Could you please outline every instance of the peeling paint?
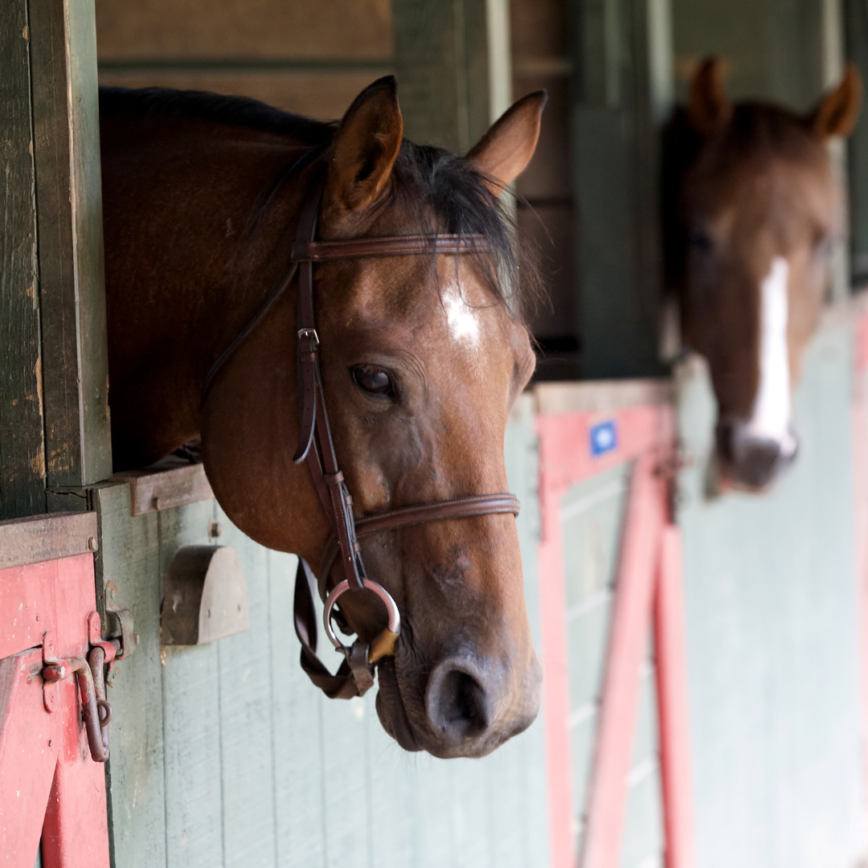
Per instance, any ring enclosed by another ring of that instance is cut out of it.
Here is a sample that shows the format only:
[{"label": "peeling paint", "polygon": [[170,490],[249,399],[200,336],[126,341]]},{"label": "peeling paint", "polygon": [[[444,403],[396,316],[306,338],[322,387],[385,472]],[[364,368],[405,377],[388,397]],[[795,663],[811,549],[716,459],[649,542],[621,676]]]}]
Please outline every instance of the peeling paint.
[{"label": "peeling paint", "polygon": [[45,478],[46,473],[44,452],[40,449],[31,460],[30,464],[34,474],[40,478]]},{"label": "peeling paint", "polygon": [[42,358],[40,355],[36,360],[34,369],[37,387],[37,393],[40,417],[44,416],[43,408],[44,404],[42,367]]},{"label": "peeling paint", "polygon": [[32,282],[25,290],[27,298],[35,299],[35,286]]},{"label": "peeling paint", "polygon": [[22,36],[24,40],[29,42],[30,38],[30,33],[29,26],[25,25],[22,32]]}]

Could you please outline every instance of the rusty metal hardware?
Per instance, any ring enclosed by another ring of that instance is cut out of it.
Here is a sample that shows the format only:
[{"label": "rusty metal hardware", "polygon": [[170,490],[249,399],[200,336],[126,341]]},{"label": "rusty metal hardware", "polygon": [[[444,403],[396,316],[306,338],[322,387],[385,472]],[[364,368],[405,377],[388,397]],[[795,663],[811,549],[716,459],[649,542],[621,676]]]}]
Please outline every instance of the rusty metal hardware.
[{"label": "rusty metal hardware", "polygon": [[109,611],[107,615],[110,636],[103,639],[99,614],[93,611],[88,618],[88,641],[91,646],[86,659],[78,656],[60,658],[56,656],[56,648],[52,634],[47,631],[43,637],[43,668],[42,672],[45,709],[50,712],[56,711],[57,703],[56,683],[75,675],[82,708],[82,713],[92,759],[96,762],[105,762],[109,755],[109,726],[112,710],[106,698],[105,667],[131,654],[138,642],[138,636],[133,633],[133,619],[129,610]]},{"label": "rusty metal hardware", "polygon": [[102,647],[106,653],[106,661],[111,669],[115,663],[131,655],[139,643],[139,636],[134,631],[134,623],[132,613],[127,609],[114,610],[106,609],[106,634],[102,635],[100,620],[97,613],[92,613],[88,620],[89,642],[92,647]]}]

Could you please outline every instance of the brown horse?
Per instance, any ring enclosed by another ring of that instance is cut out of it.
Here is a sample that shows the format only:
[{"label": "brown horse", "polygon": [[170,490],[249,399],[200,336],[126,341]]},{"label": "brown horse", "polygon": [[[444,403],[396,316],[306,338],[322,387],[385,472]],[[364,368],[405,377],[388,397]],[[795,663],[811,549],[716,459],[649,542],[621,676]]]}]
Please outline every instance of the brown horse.
[{"label": "brown horse", "polygon": [[724,91],[720,61],[710,58],[701,65],[691,84],[688,106],[677,113],[664,142],[663,196],[669,282],[678,289],[683,337],[690,346],[707,358],[718,405],[716,455],[723,480],[739,488],[763,489],[796,458],[798,443],[792,420],[792,394],[806,344],[816,328],[828,280],[830,254],[841,231],[839,193],[832,177],[826,139],[850,134],[858,116],[862,87],[855,66],[848,66],[842,83],[805,117],[771,104],[755,102],[731,103]]},{"label": "brown horse", "polygon": [[[200,435],[205,468],[217,499],[237,526],[259,543],[318,563],[330,529],[307,467],[292,462],[299,435],[296,389],[295,281],[220,369],[202,405],[203,384],[211,367],[290,271],[290,246],[314,169],[307,155],[321,153],[328,163],[318,237],[329,240],[437,232],[485,235],[492,254],[348,258],[314,266],[324,388],[337,454],[359,515],[459,496],[508,491],[502,444],[509,408],[533,373],[535,358],[518,306],[516,254],[496,197],[529,163],[536,146],[545,94],[533,94],[516,103],[464,158],[404,141],[394,79],[389,76],[364,90],[337,126],[291,116],[250,100],[181,92],[106,90],[100,95],[113,450],[118,467],[144,466]],[[382,662],[377,707],[383,726],[403,747],[444,757],[484,755],[530,724],[538,710],[541,671],[530,636],[515,521],[511,515],[489,515],[430,523],[377,534],[362,543],[368,574],[388,589],[400,608],[404,625],[393,656]],[[381,610],[371,594],[355,594],[340,607],[353,630],[369,641],[383,630]]]}]

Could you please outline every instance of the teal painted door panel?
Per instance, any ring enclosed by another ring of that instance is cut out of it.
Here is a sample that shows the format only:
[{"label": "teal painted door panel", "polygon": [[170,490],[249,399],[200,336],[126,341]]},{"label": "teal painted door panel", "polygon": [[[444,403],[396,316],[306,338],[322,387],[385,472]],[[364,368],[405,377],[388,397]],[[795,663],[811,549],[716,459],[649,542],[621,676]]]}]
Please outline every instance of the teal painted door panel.
[{"label": "teal painted door panel", "polygon": [[681,371],[679,386],[679,425],[685,451],[695,462],[680,477],[681,501],[678,518],[683,531],[690,701],[699,868],[852,868],[866,852],[864,746],[861,742],[851,434],[852,345],[848,328],[840,327],[823,331],[809,350],[796,404],[796,419],[801,439],[801,453],[793,470],[767,495],[730,494],[712,501],[703,496],[705,464],[710,447],[715,408],[705,375],[688,367]]},{"label": "teal painted door panel", "polygon": [[[623,465],[598,475],[572,488],[561,501],[567,605],[566,621],[570,691],[570,715],[573,792],[573,802],[580,814],[577,819],[578,835],[582,832],[582,815],[587,804],[597,734],[598,714],[614,597],[623,518],[627,500],[630,465]],[[628,799],[620,862],[622,868],[653,868],[662,864],[662,830],[653,661],[650,651],[643,671],[639,717],[628,784]]]},{"label": "teal painted door panel", "polygon": [[[97,496],[106,543],[99,555],[100,581],[109,606],[132,608],[141,642],[134,656],[118,664],[108,695],[114,709],[109,777],[113,864],[118,868],[215,868],[219,866],[301,868],[531,868],[548,866],[548,820],[542,721],[485,759],[446,761],[405,753],[383,732],[374,707],[375,694],[348,702],[325,700],[298,667],[298,644],[291,624],[295,557],[261,549],[233,527],[213,500],[132,519],[126,485],[101,488]],[[214,544],[234,546],[243,566],[248,587],[250,628],[246,633],[196,648],[159,648],[159,609],[163,577],[179,546]],[[536,562],[536,451],[530,398],[519,400],[504,442],[511,488],[524,502],[519,522],[529,613],[537,643],[539,638]],[[216,540],[210,536],[216,521],[222,531]]]}]

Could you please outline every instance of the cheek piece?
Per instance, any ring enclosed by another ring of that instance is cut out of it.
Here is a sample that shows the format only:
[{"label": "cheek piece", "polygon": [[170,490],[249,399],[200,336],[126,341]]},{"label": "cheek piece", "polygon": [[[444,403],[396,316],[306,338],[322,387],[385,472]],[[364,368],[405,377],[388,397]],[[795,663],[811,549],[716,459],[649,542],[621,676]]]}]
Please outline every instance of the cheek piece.
[{"label": "cheek piece", "polygon": [[[356,518],[353,512],[353,500],[337,461],[326,405],[320,365],[320,339],[315,326],[313,263],[364,257],[481,253],[491,252],[487,240],[481,235],[436,234],[370,237],[337,241],[315,241],[316,229],[325,183],[326,157],[320,153],[311,168],[315,178],[305,198],[292,250],[290,272],[243,330],[214,363],[203,385],[203,406],[218,371],[298,276],[296,329],[297,389],[299,399],[300,435],[294,462],[306,463],[331,530],[315,577],[306,561],[299,557],[294,596],[294,620],[296,633],[302,645],[300,664],[313,683],[331,698],[347,699],[365,694],[374,683],[375,663],[394,652],[402,621],[396,602],[385,588],[366,576],[359,539],[372,534],[433,521],[494,514],[519,514],[520,504],[513,494],[477,494],[401,508]],[[369,644],[357,639],[350,645],[343,644],[335,631],[334,622],[348,635],[352,632],[336,603],[344,594],[364,591],[376,594],[388,611],[388,626]],[[336,674],[331,673],[316,654],[318,628],[314,602],[314,587],[325,604],[322,624],[331,643],[344,658]],[[339,559],[344,577],[328,592],[328,578]],[[290,169],[290,173],[309,165],[312,155],[305,155]]]}]

